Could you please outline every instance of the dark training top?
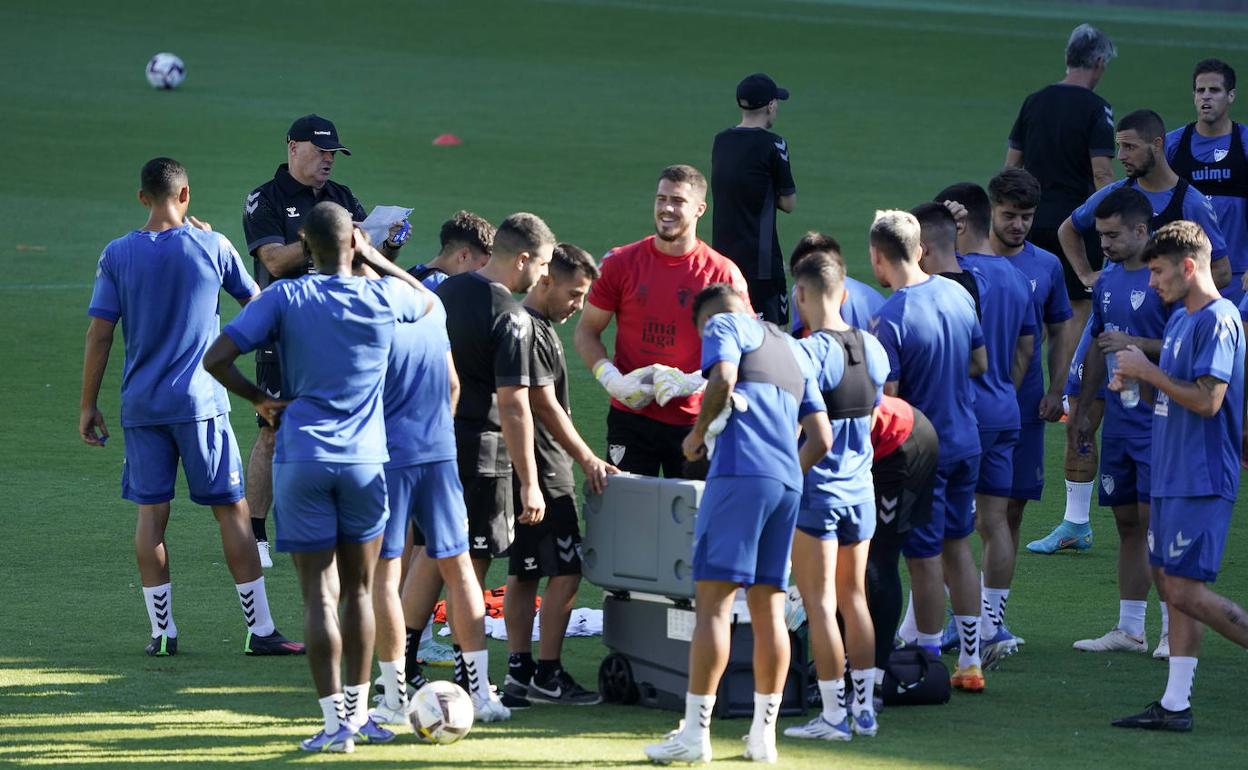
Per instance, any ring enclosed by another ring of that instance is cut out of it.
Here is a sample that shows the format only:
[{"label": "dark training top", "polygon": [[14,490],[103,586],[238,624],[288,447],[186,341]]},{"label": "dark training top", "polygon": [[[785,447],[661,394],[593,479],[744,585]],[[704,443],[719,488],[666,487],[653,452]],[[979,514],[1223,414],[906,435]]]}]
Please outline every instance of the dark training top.
[{"label": "dark training top", "polygon": [[712,150],[711,189],[714,204],[712,248],[737,263],[747,281],[783,279],[784,267],[776,226],[776,202],[779,197],[795,193],[787,143],[782,137],[765,129],[734,127],[722,131],[715,137]]},{"label": "dark training top", "polygon": [[1029,95],[1024,102],[1008,138],[1008,146],[1023,153],[1023,166],[1038,179],[1042,188],[1042,198],[1035,214],[1033,227],[1056,229],[1095,189],[1090,160],[1092,156],[1113,157],[1115,145],[1115,132],[1112,109],[1106,101],[1089,89],[1073,85],[1053,84]]},{"label": "dark training top", "polygon": [[[534,309],[525,307],[531,316],[534,335],[531,380],[532,387],[552,385],[556,402],[571,417],[567,368],[563,347],[553,323]],[[573,493],[575,488],[571,458],[541,422],[535,419],[535,452],[541,489],[551,498]]]}]

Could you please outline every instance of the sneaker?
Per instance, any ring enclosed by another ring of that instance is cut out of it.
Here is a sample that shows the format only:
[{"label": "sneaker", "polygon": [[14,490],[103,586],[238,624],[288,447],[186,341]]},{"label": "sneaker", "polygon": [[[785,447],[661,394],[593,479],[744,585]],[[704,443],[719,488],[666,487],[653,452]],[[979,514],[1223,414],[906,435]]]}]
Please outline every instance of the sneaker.
[{"label": "sneaker", "polygon": [[328,735],[323,729],[311,738],[305,740],[300,743],[300,750],[311,752],[323,752],[350,753],[355,750],[354,740],[355,734],[350,727],[343,725],[334,733]]},{"label": "sneaker", "polygon": [[1017,642],[1014,636],[1003,626],[998,626],[996,634],[990,639],[981,639],[980,644],[981,664],[982,670],[993,670],[997,668],[1003,659],[1017,652]]},{"label": "sneaker", "polygon": [[1064,549],[1072,549],[1078,551],[1085,551],[1093,546],[1093,534],[1090,524],[1075,524],[1064,520],[1045,537],[1028,543],[1026,547],[1029,552],[1040,554],[1052,554]]},{"label": "sneaker", "polygon": [[1132,636],[1115,626],[1112,630],[1097,638],[1079,640],[1073,643],[1073,649],[1089,652],[1103,652],[1116,651],[1146,653],[1148,649],[1145,638]]},{"label": "sneaker", "polygon": [[853,733],[857,735],[871,737],[876,735],[878,731],[878,724],[874,712],[864,711],[852,717],[851,724]]},{"label": "sneaker", "polygon": [[407,724],[411,703],[405,700],[396,707],[392,708],[386,704],[384,695],[377,695],[372,699],[376,706],[368,712],[369,719],[379,725],[390,724]]},{"label": "sneaker", "polygon": [[177,655],[177,637],[162,636],[153,637],[145,647],[145,653],[149,656],[160,657]]},{"label": "sneaker", "polygon": [[454,651],[450,646],[431,638],[420,643],[417,653],[418,662],[424,665],[449,668],[454,666]]},{"label": "sneaker", "polygon": [[550,681],[539,684],[535,676],[527,687],[527,696],[528,700],[539,703],[582,706],[596,705],[602,702],[602,697],[599,693],[589,691],[581,686],[564,670],[560,669]]},{"label": "sneaker", "polygon": [[271,557],[269,541],[261,540],[256,542],[260,563],[262,569],[268,569],[273,567],[273,562]]},{"label": "sneaker", "polygon": [[953,688],[975,693],[982,693],[985,688],[985,678],[980,666],[972,665],[956,668],[950,679],[950,683]]},{"label": "sneaker", "polygon": [[687,742],[683,737],[683,719],[677,729],[667,734],[662,742],[646,746],[644,750],[646,757],[655,763],[665,765],[674,762],[693,764],[702,764],[709,763],[712,759],[709,735],[706,739],[695,744]]},{"label": "sneaker", "polygon": [[473,695],[474,721],[479,722],[499,722],[509,720],[511,716],[510,710],[503,705],[496,694],[492,693],[488,697],[479,699]]},{"label": "sneaker", "polygon": [[850,741],[852,737],[852,730],[848,716],[839,723],[831,723],[821,714],[805,724],[786,728],[783,733],[787,737],[807,739],[819,739],[833,741]]},{"label": "sneaker", "polygon": [[370,716],[358,730],[355,735],[354,739],[357,743],[380,744],[391,742],[395,737],[395,733],[379,725]]},{"label": "sneaker", "polygon": [[275,629],[269,636],[258,636],[248,631],[244,646],[244,654],[251,656],[305,655],[305,644],[286,639]]},{"label": "sneaker", "polygon": [[773,734],[770,741],[765,737],[748,734],[742,738],[746,745],[743,754],[744,759],[756,762],[774,764],[778,762],[778,755]]},{"label": "sneaker", "polygon": [[504,680],[500,696],[500,702],[509,709],[521,709],[530,707],[532,704],[529,696],[530,684],[519,680],[509,672]]},{"label": "sneaker", "polygon": [[958,650],[960,643],[960,638],[955,619],[951,611],[947,611],[947,623],[942,633],[941,642],[941,652],[945,653],[954,652]]},{"label": "sneaker", "polygon": [[1158,700],[1148,705],[1143,712],[1112,720],[1111,725],[1116,727],[1183,732],[1189,732],[1193,729],[1194,723],[1191,707],[1180,711],[1171,711],[1163,707]]},{"label": "sneaker", "polygon": [[1160,660],[1168,660],[1170,653],[1168,633],[1163,633],[1160,639],[1157,647],[1152,653],[1152,658]]}]

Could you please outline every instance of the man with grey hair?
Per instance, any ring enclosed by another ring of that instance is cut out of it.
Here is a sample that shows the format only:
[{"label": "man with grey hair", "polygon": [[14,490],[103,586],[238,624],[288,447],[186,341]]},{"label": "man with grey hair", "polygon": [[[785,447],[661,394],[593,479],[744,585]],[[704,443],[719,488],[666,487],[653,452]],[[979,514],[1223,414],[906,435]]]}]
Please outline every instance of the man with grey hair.
[{"label": "man with grey hair", "polygon": [[870,231],[869,248],[872,267],[880,284],[895,290],[871,321],[871,329],[888,353],[890,371],[884,389],[886,394],[903,398],[928,416],[940,437],[940,455],[934,480],[931,521],[910,531],[903,548],[911,575],[919,644],[939,655],[944,603],[944,585],[948,584],[960,642],[960,658],[950,683],[956,688],[978,693],[985,689],[978,640],[980,603],[979,583],[968,539],[975,528],[974,500],[981,449],[970,379],[986,372],[988,359],[983,334],[971,296],[955,282],[940,276],[928,276],[918,265],[922,251],[920,223],[912,214],[902,211],[878,212]]},{"label": "man with grey hair", "polygon": [[[1060,225],[1091,193],[1114,181],[1111,160],[1114,154],[1114,120],[1111,106],[1093,91],[1103,76],[1109,60],[1117,54],[1114,44],[1105,33],[1086,23],[1073,29],[1065,51],[1066,75],[1064,79],[1027,96],[1009,135],[1005,165],[1023,167],[1041,182],[1042,193],[1029,238],[1032,243],[1062,258],[1068,293],[1074,310],[1077,328],[1083,326],[1090,310],[1091,290],[1080,281],[1060,245],[1057,232]],[[1097,271],[1101,266],[1101,251],[1095,237],[1087,236],[1087,252]]]}]

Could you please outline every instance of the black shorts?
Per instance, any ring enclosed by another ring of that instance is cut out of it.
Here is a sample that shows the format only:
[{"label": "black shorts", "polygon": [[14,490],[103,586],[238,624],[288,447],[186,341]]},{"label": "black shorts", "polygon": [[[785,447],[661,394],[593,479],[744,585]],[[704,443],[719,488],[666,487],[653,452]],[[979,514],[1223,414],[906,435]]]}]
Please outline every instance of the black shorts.
[{"label": "black shorts", "polygon": [[[514,538],[515,522],[513,503],[512,476],[466,476],[461,465],[460,474],[468,517],[469,556],[474,559],[489,559],[502,555],[510,546]],[[418,535],[418,543],[423,545],[424,538]]]},{"label": "black shorts", "polygon": [[[281,374],[280,363],[276,360],[256,360],[256,384],[274,398],[281,398]],[[271,427],[257,412],[256,418],[258,426],[262,428]]]},{"label": "black shorts", "polygon": [[[546,508],[544,518],[535,525],[518,524],[509,554],[509,574],[521,581],[533,581],[545,577],[581,574],[581,539],[575,497],[572,491],[552,494],[542,490]],[[516,507],[520,508],[518,483],[514,491],[517,498]]]},{"label": "black shorts", "polygon": [[706,469],[697,467],[706,463],[687,464],[681,447],[692,426],[673,425],[654,420],[642,415],[611,408],[607,417],[607,459],[621,470],[630,473],[655,477],[662,475],[668,478],[705,478]]},{"label": "black shorts", "polygon": [[[1090,301],[1092,297],[1092,289],[1083,285],[1078,278],[1062,250],[1058,235],[1058,230],[1054,228],[1039,228],[1033,227],[1027,239],[1035,245],[1056,254],[1062,263],[1069,298],[1073,301],[1083,300]],[[1084,234],[1085,249],[1088,261],[1093,271],[1099,271],[1103,265],[1103,254],[1098,235],[1095,230]]]},{"label": "black shorts", "polygon": [[784,279],[775,280],[747,279],[747,284],[750,302],[755,312],[760,315],[763,320],[785,327],[789,318],[789,295]]},{"label": "black shorts", "polygon": [[933,481],[938,459],[938,439],[932,423],[916,408],[912,433],[902,445],[890,454],[874,463],[872,470],[876,499],[877,521],[877,536],[892,537],[899,536],[930,521],[933,497]]}]

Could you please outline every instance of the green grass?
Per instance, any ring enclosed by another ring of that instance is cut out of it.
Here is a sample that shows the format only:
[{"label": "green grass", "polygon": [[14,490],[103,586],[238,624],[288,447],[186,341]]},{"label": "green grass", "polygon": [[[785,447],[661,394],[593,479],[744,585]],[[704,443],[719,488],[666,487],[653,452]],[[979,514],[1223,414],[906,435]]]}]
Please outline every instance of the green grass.
[{"label": "green grass", "polygon": [[[987,180],[1004,157],[1004,140],[1023,95],[1061,75],[1061,48],[1072,25],[1089,18],[1109,31],[1121,47],[1101,90],[1120,113],[1149,105],[1174,124],[1190,119],[1190,67],[1209,54],[1244,64],[1246,18],[1039,3],[698,0],[679,4],[651,0],[325,3],[102,3],[6,3],[0,38],[5,149],[0,200],[0,310],[4,366],[0,374],[0,489],[4,491],[3,618],[0,629],[0,764],[111,767],[278,765],[317,762],[290,749],[315,728],[317,712],[304,661],[244,659],[238,610],[210,515],[178,498],[169,531],[182,653],[169,661],[141,656],[147,630],[130,543],[134,507],[119,499],[120,435],[106,450],[88,450],[75,436],[82,339],[95,258],[106,241],[144,221],[134,197],[139,165],[157,153],[176,156],[190,167],[195,212],[242,245],[241,199],[283,159],[283,133],[293,117],[313,110],[332,117],[355,155],[340,159],[334,173],[366,202],[415,206],[409,262],[430,255],[439,223],[458,207],[472,208],[496,221],[517,208],[536,211],[562,236],[596,253],[647,234],[656,170],[675,161],[707,167],[712,134],[736,120],[731,91],[741,75],[764,68],[793,91],[776,127],[789,139],[800,194],[797,212],[780,220],[784,244],[811,227],[833,232],[845,245],[854,274],[868,280],[864,232],[875,207],[909,207],[956,179]],[[938,708],[889,710],[879,738],[834,746],[781,742],[786,765],[814,767],[836,762],[868,767],[1052,766],[1239,765],[1243,651],[1215,636],[1207,639],[1196,682],[1197,735],[1182,737],[1119,732],[1107,722],[1159,695],[1166,667],[1142,657],[1075,655],[1072,639],[1101,632],[1113,623],[1115,540],[1107,515],[1097,513],[1098,546],[1084,556],[1020,557],[1010,621],[1029,645],[989,679],[989,692]],[[532,767],[636,764],[642,743],[673,726],[674,715],[635,708],[535,709],[442,750],[403,741],[331,760],[346,767],[405,765]],[[1050,430],[1047,497],[1028,511],[1023,540],[1041,535],[1061,516],[1060,434]],[[605,404],[601,391],[572,357],[576,423],[595,446],[602,446]],[[301,615],[292,566],[282,557],[267,579],[279,627],[298,636]],[[142,81],[142,66],[156,50],[173,50],[186,60],[190,78],[177,93],[155,93]],[[1242,601],[1248,592],[1242,559],[1248,536],[1234,527],[1218,589]],[[569,641],[567,659],[575,676],[592,683],[603,649],[593,639]],[[116,434],[120,343],[100,404]],[[717,755],[734,757],[745,723],[715,723]],[[249,445],[256,431],[248,409],[237,403],[233,421],[241,444]],[[460,135],[463,147],[435,148],[429,141],[444,131]],[[582,603],[598,604],[597,589],[585,587]],[[495,646],[494,677],[501,677],[501,646]]]}]

